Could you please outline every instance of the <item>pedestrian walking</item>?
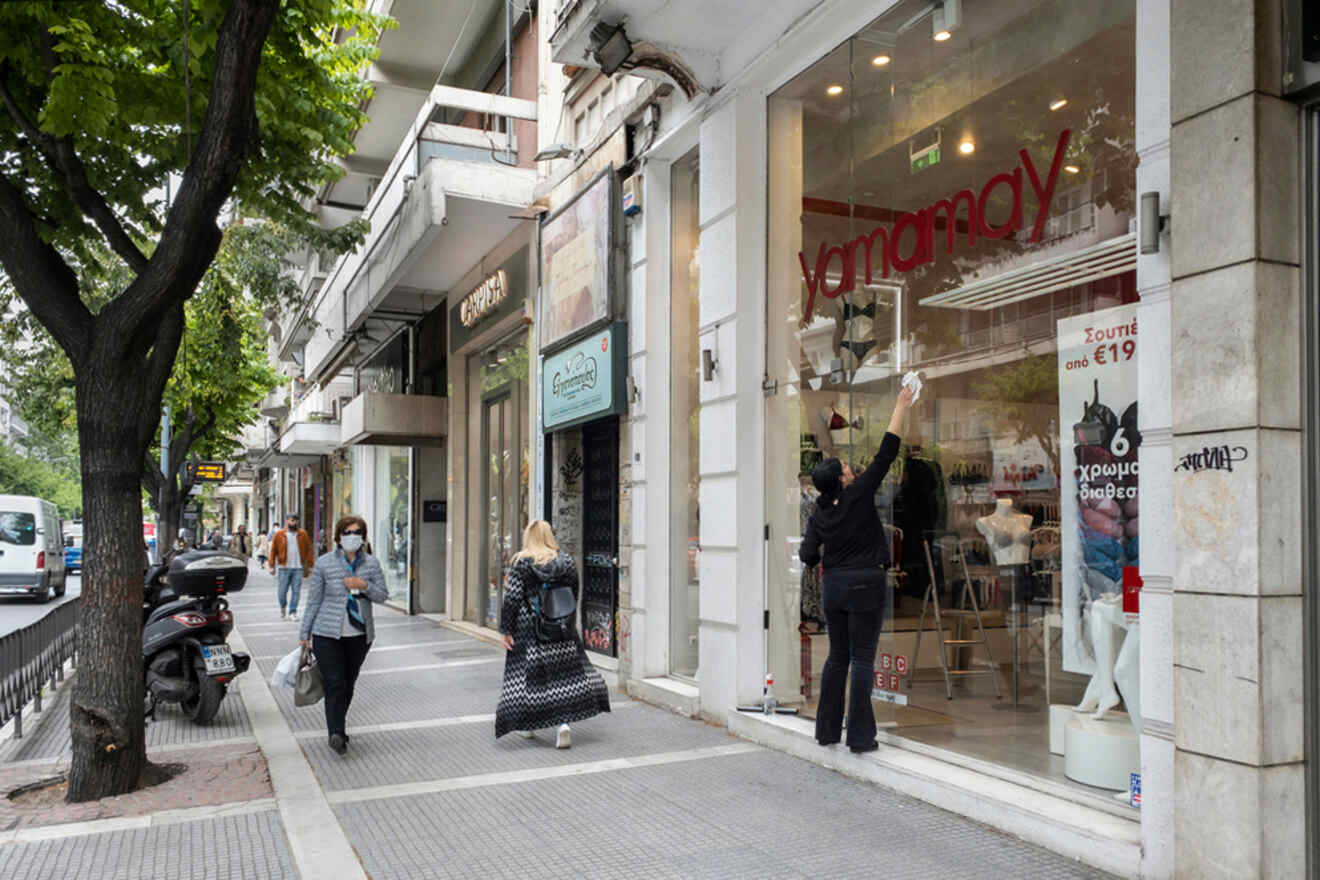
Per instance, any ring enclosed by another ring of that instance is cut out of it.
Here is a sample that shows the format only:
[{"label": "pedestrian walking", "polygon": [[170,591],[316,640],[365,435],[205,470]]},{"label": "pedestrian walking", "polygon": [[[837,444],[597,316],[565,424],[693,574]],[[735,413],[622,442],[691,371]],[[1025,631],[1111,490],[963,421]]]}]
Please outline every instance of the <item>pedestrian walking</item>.
[{"label": "pedestrian walking", "polygon": [[536,616],[541,588],[568,586],[576,598],[579,590],[578,573],[571,557],[560,551],[549,523],[535,520],[523,532],[522,550],[515,556],[507,578],[499,628],[507,651],[503,684],[496,715],[496,738],[515,730],[530,739],[536,729],[557,727],[556,748],[568,748],[571,744],[570,723],[610,711],[609,692],[602,678],[591,664],[576,633],[567,638],[547,642],[538,637]]},{"label": "pedestrian walking", "polygon": [[887,431],[871,464],[859,476],[837,458],[824,460],[813,469],[812,480],[820,495],[808,523],[798,556],[808,566],[823,565],[823,600],[830,650],[823,668],[815,734],[819,745],[828,746],[839,742],[843,733],[844,693],[851,665],[851,686],[848,704],[847,744],[855,754],[877,750],[876,727],[871,698],[877,642],[889,601],[887,578],[889,552],[873,498],[899,451],[901,428],[914,393],[906,386],[900,391]]},{"label": "pedestrian walking", "polygon": [[306,531],[299,528],[299,516],[290,513],[285,519],[285,528],[275,533],[272,539],[270,551],[270,569],[277,578],[277,594],[282,618],[297,620],[297,612],[303,576],[310,574],[314,561],[312,543]]},{"label": "pedestrian walking", "polygon": [[260,567],[266,567],[269,551],[269,538],[267,532],[263,529],[259,533],[256,539],[255,546],[255,551]]},{"label": "pedestrian walking", "polygon": [[356,680],[374,637],[372,603],[388,599],[388,590],[379,561],[363,550],[368,526],[363,518],[350,515],[339,519],[334,531],[335,549],[318,558],[308,581],[305,611],[300,628],[301,645],[313,651],[323,680],[326,722],[330,748],[342,757],[347,752],[349,737],[346,732],[346,715],[353,698]]},{"label": "pedestrian walking", "polygon": [[223,533],[217,528],[212,531],[209,540],[210,549],[218,551],[223,549],[224,545]]},{"label": "pedestrian walking", "polygon": [[245,564],[249,563],[253,548],[251,536],[247,532],[245,524],[240,524],[229,544],[228,552],[243,559]]}]

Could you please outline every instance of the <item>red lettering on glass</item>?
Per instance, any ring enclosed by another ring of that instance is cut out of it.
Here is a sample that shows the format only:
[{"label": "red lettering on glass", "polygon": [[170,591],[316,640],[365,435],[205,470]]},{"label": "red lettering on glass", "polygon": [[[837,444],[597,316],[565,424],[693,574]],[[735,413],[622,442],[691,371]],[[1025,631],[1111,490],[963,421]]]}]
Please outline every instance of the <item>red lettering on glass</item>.
[{"label": "red lettering on glass", "polygon": [[[890,231],[882,226],[841,246],[820,243],[813,274],[804,252],[798,253],[801,269],[808,293],[803,322],[810,319],[818,291],[829,299],[853,291],[857,281],[856,258],[859,251],[864,251],[866,284],[873,282],[878,255],[881,278],[888,278],[891,269],[905,273],[935,258],[934,232],[942,224],[945,231],[945,255],[953,255],[960,229],[956,216],[960,204],[967,205],[967,246],[975,246],[977,235],[993,239],[1005,238],[1023,227],[1022,174],[1024,170],[1039,204],[1030,241],[1039,241],[1051,212],[1052,200],[1071,134],[1067,128],[1059,134],[1046,181],[1042,184],[1036,167],[1027,149],[1019,149],[1020,167],[992,176],[977,194],[970,189],[964,189],[921,210],[898,215]],[[997,187],[1008,185],[1012,195],[1012,208],[1008,219],[1000,226],[991,225],[986,215],[989,199]],[[825,282],[827,267],[836,254],[841,260],[838,284],[832,290]],[[876,212],[859,210],[853,215],[861,217]],[[906,257],[900,252],[908,247],[912,250]],[[910,228],[914,235],[904,235]]]}]

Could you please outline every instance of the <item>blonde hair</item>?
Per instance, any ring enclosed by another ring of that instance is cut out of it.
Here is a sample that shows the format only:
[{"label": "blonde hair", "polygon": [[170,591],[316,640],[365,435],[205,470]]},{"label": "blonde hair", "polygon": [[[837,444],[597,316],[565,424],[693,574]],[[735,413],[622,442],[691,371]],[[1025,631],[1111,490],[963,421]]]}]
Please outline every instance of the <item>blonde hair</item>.
[{"label": "blonde hair", "polygon": [[514,562],[524,559],[531,559],[534,563],[543,564],[553,560],[559,555],[559,546],[549,523],[541,520],[534,520],[527,525],[523,533],[522,542],[522,548],[513,558]]}]

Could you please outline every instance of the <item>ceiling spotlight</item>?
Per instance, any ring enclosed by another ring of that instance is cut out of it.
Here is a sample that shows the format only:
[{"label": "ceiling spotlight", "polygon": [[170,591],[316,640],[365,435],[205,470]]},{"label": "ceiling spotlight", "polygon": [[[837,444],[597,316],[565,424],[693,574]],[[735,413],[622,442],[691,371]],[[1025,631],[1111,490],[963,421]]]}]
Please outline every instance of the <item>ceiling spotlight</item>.
[{"label": "ceiling spotlight", "polygon": [[943,42],[950,39],[953,31],[961,26],[961,0],[943,0],[935,5],[932,17],[932,27],[933,39],[938,42]]},{"label": "ceiling spotlight", "polygon": [[1068,104],[1068,99],[1061,97],[1050,103],[1049,108],[1052,111],[1056,111],[1064,107]]},{"label": "ceiling spotlight", "polygon": [[826,91],[829,96],[837,96],[843,93],[844,87],[838,84],[833,84],[827,87]]},{"label": "ceiling spotlight", "polygon": [[872,64],[877,67],[882,67],[888,65],[892,58],[888,55],[882,54],[872,58]]},{"label": "ceiling spotlight", "polygon": [[966,138],[960,143],[958,148],[961,153],[965,154],[972,154],[975,150],[975,144],[971,138]]},{"label": "ceiling spotlight", "polygon": [[1072,164],[1064,166],[1064,170],[1068,173],[1075,174],[1079,173],[1080,169],[1078,166]]}]

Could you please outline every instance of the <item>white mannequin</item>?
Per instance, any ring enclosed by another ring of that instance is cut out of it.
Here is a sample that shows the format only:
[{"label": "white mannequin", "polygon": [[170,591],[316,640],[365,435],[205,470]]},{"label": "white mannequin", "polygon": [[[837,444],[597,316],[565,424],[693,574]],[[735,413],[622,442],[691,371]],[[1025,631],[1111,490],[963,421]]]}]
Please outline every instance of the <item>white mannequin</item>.
[{"label": "white mannequin", "polygon": [[[1089,682],[1082,703],[1076,707],[1079,712],[1094,712],[1093,719],[1100,720],[1121,701],[1116,682],[1126,697],[1126,705],[1130,719],[1137,730],[1141,730],[1139,675],[1140,632],[1139,625],[1130,623],[1122,608],[1122,599],[1120,594],[1106,594],[1092,601],[1089,611],[1091,626],[1091,635],[1096,657],[1096,671]],[[1121,641],[1116,638],[1118,630],[1127,630]]]},{"label": "white mannequin", "polygon": [[987,542],[995,564],[999,566],[1026,565],[1030,558],[1030,540],[1032,515],[1014,513],[1011,498],[1000,498],[997,502],[995,512],[977,520],[976,527]]}]

